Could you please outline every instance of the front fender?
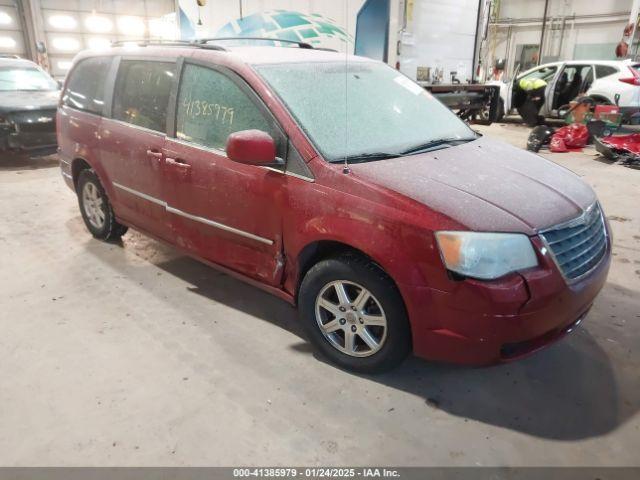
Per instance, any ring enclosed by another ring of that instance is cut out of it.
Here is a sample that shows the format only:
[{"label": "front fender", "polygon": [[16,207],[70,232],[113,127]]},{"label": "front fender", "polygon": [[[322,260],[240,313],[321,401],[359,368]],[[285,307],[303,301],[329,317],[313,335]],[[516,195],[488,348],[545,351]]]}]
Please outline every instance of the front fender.
[{"label": "front fender", "polygon": [[427,286],[443,289],[451,282],[443,266],[433,232],[415,217],[417,211],[423,212],[423,216],[427,216],[426,207],[402,210],[379,201],[375,194],[371,200],[318,185],[311,188],[290,184],[287,216],[283,225],[283,240],[287,266],[284,287],[289,293],[295,294],[299,280],[301,252],[310,245],[320,242],[333,242],[360,251],[379,265],[397,284]]}]

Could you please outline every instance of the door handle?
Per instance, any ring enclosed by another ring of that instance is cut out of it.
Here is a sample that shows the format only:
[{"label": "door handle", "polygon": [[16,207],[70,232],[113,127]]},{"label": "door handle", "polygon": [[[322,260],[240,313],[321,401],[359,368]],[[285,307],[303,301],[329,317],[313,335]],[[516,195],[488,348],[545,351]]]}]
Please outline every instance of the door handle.
[{"label": "door handle", "polygon": [[163,154],[159,151],[148,149],[147,148],[146,154],[151,157],[155,158],[160,159],[163,157]]},{"label": "door handle", "polygon": [[165,157],[165,160],[166,164],[186,169],[190,169],[192,167],[188,163],[181,159],[168,157]]}]

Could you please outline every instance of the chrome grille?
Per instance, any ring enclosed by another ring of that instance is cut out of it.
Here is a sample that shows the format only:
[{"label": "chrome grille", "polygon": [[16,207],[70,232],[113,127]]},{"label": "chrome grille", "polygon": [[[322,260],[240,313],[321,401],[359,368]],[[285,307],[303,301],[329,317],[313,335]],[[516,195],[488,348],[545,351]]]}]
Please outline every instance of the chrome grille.
[{"label": "chrome grille", "polygon": [[50,121],[48,122],[42,122],[28,123],[18,124],[18,131],[21,133],[55,133],[55,122]]},{"label": "chrome grille", "polygon": [[17,128],[18,132],[25,133],[50,133],[55,132],[56,122],[55,124],[56,110],[26,110],[19,112],[15,112],[11,115],[11,119]]},{"label": "chrome grille", "polygon": [[550,250],[560,270],[568,280],[575,280],[585,275],[598,265],[606,253],[607,239],[603,216],[599,205],[596,203],[590,207],[580,217],[539,233]]}]

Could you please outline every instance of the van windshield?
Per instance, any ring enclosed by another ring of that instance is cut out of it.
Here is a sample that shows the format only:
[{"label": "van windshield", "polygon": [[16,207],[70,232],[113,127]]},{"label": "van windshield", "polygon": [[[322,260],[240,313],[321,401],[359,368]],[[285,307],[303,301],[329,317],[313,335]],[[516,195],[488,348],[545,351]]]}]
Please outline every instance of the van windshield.
[{"label": "van windshield", "polygon": [[58,84],[50,77],[39,69],[32,68],[0,67],[0,91],[49,91],[58,89]]},{"label": "van windshield", "polygon": [[255,65],[256,69],[282,100],[326,160],[334,162],[343,160],[347,157],[361,160],[394,157],[427,151],[430,147],[444,148],[460,142],[474,140],[477,136],[467,125],[423,88],[395,70],[382,63],[365,61],[348,62],[327,62]]}]

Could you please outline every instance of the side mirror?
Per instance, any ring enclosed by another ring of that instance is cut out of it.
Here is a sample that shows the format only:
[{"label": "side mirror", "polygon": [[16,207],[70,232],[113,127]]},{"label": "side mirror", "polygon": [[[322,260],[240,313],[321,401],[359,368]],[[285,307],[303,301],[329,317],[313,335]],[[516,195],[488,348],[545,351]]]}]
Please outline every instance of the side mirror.
[{"label": "side mirror", "polygon": [[236,162],[253,165],[273,165],[276,161],[276,148],[274,139],[268,133],[258,130],[245,130],[232,133],[228,138],[226,146],[226,151],[228,158]]}]

